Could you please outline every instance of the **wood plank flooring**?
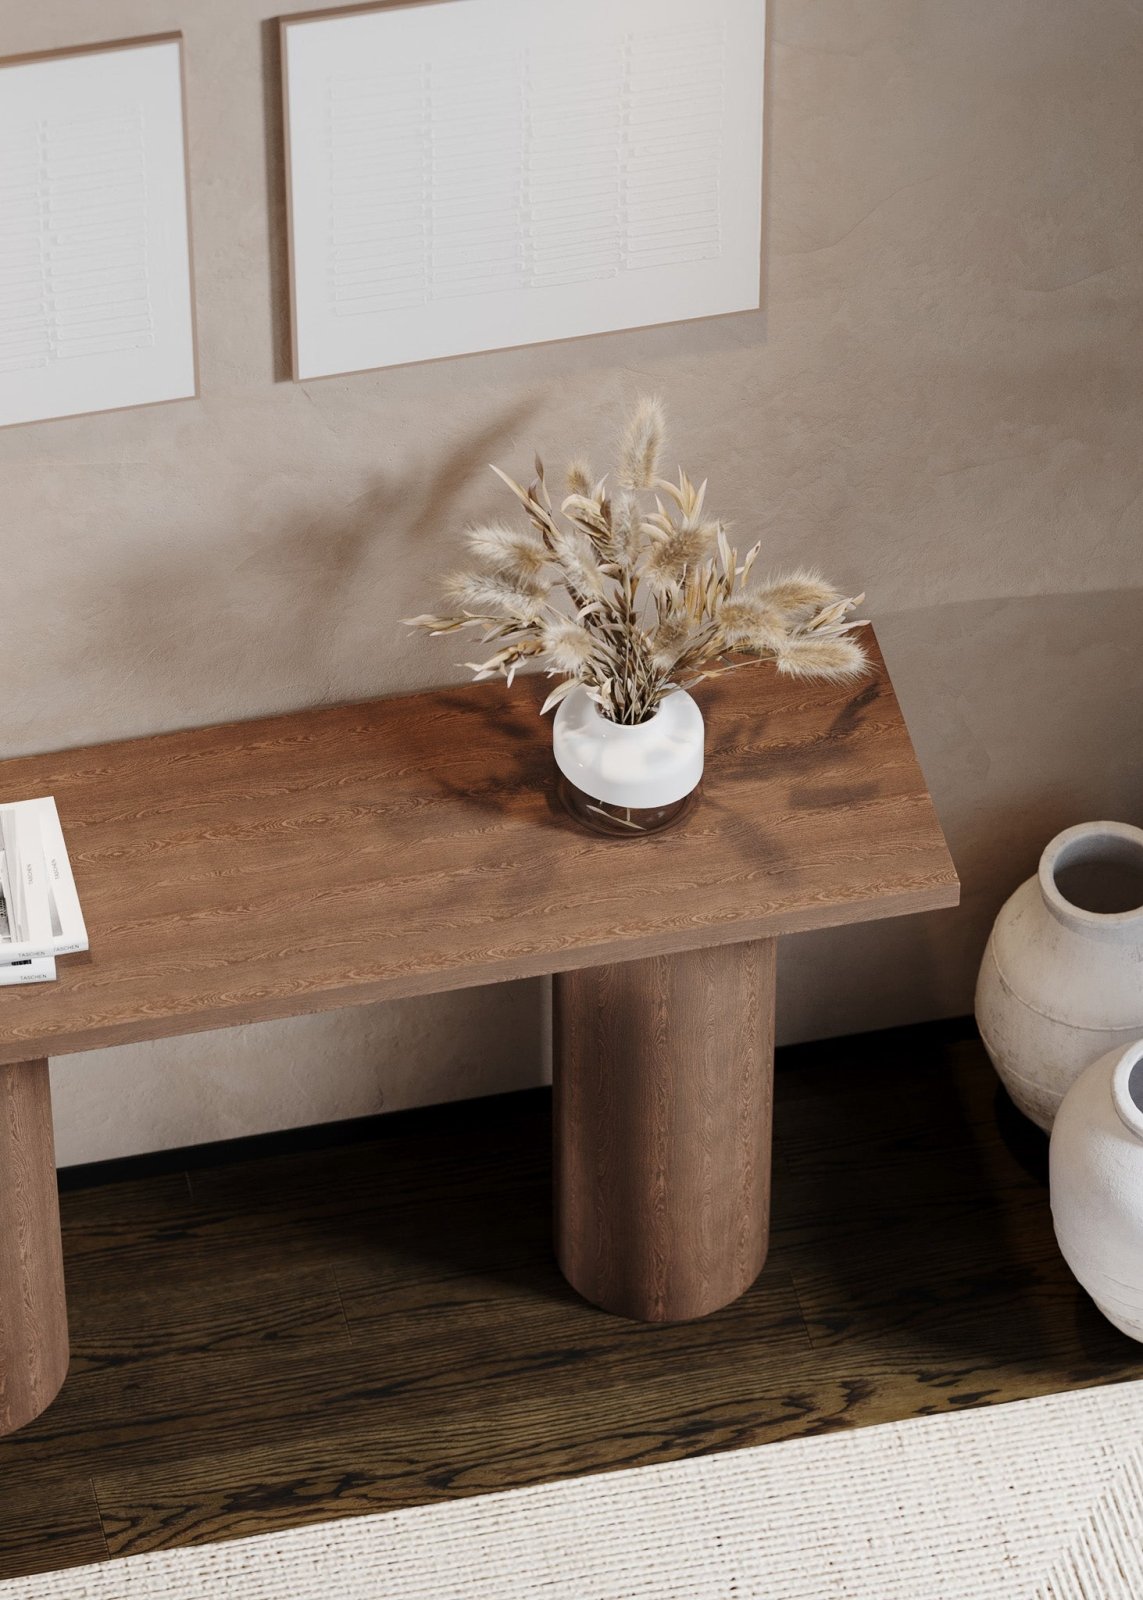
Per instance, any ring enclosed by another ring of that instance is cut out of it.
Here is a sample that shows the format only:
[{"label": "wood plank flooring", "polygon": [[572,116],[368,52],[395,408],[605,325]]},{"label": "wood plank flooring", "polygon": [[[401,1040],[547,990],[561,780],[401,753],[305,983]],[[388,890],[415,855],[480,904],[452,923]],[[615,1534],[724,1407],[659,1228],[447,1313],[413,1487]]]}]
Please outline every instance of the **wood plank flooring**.
[{"label": "wood plank flooring", "polygon": [[1046,1140],[1008,1108],[968,1025],[935,1025],[778,1053],[773,1246],[761,1280],[741,1301],[703,1322],[653,1328],[591,1310],[564,1285],[550,1255],[549,1097],[543,1091],[386,1118],[306,1137],[300,1150],[281,1138],[142,1162],[64,1176],[62,1206],[73,1350],[72,1374],[58,1402],[31,1427],[0,1443],[0,1577],[397,1507],[1143,1375],[1143,1350],[1107,1325],[1071,1279],[1054,1246],[1046,1193]]}]

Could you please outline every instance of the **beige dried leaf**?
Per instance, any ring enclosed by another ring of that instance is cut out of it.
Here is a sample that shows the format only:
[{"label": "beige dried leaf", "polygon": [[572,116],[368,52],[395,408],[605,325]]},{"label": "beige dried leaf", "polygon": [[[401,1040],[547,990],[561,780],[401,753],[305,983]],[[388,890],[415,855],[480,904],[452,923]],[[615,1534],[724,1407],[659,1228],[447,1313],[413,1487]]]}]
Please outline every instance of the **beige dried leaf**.
[{"label": "beige dried leaf", "polygon": [[544,715],[559,704],[579,683],[579,679],[575,677],[567,677],[557,687],[550,692],[541,706],[540,715]]},{"label": "beige dried leaf", "polygon": [[437,616],[433,614],[422,614],[414,617],[400,619],[403,625],[424,630],[436,635],[453,632],[472,625],[473,618],[449,618]]},{"label": "beige dried leaf", "polygon": [[561,510],[564,515],[585,533],[595,544],[609,545],[611,532],[610,519],[610,508],[608,502],[578,495],[570,495],[562,502]]},{"label": "beige dried leaf", "polygon": [[761,551],[761,541],[757,541],[747,553],[738,574],[740,585],[745,586],[755,563]]},{"label": "beige dried leaf", "polygon": [[737,575],[737,555],[731,548],[722,524],[715,524],[717,531],[717,547],[722,568],[729,581],[729,588],[733,587],[734,580]]},{"label": "beige dried leaf", "polygon": [[496,465],[490,463],[491,470],[505,483],[522,504],[536,523],[543,529],[550,530],[553,525],[550,507],[547,508],[537,500],[530,490],[523,487]]}]

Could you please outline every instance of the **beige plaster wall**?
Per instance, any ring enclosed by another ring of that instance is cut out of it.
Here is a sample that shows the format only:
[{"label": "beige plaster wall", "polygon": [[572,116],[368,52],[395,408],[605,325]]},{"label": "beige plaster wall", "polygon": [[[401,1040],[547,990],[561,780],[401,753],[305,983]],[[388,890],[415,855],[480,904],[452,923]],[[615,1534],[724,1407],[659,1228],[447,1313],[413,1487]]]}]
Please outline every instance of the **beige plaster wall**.
[{"label": "beige plaster wall", "polygon": [[[581,444],[601,455],[624,402],[644,388],[666,397],[679,454],[711,478],[713,501],[778,562],[815,558],[845,587],[864,586],[966,888],[963,911],[797,940],[784,951],[780,1002],[784,1037],[810,1037],[965,1011],[988,919],[1055,828],[1098,813],[1143,822],[1143,457],[1143,254],[1138,246],[1143,205],[1143,8],[1123,0],[774,0],[769,70],[766,307],[764,313],[296,385],[284,380],[284,267],[271,0],[2,0],[3,49],[14,52],[181,27],[186,35],[202,387],[200,401],[0,432],[6,678],[0,746],[11,754],[445,681],[456,675],[449,647],[406,637],[396,619],[424,607],[463,521],[504,507],[486,461],[525,468],[534,446],[552,458]],[[54,1062],[60,1159],[69,1162],[530,1083],[543,1076],[544,991],[529,984]]]}]

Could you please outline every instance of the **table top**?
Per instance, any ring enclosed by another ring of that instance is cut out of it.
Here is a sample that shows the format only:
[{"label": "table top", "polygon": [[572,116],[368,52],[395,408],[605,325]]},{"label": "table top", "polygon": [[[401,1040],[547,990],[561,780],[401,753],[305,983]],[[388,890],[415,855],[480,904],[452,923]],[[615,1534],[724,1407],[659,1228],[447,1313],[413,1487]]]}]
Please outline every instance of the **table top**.
[{"label": "table top", "polygon": [[681,825],[658,836],[613,839],[588,834],[564,814],[556,797],[549,720],[536,715],[548,680],[472,685],[0,762],[0,801],[55,795],[91,939],[90,954],[61,958],[57,983],[0,989],[0,1064],[81,1050],[949,906],[958,900],[957,878],[880,654],[872,643],[877,676],[854,687],[779,679],[770,666],[752,666],[704,685],[695,693],[708,725],[702,800]]}]

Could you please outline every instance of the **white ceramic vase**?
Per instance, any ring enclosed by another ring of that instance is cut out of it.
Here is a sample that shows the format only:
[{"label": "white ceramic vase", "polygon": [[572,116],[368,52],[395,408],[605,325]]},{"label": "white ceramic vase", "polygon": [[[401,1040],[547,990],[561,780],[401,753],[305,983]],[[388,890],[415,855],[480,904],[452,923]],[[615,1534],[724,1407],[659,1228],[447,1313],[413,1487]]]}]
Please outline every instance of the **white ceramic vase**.
[{"label": "white ceramic vase", "polygon": [[1053,1220],[1058,1243],[1071,1271],[1105,1316],[1124,1333],[1143,1343],[1143,1044],[1143,1040],[1110,1051],[1083,1072],[1061,1102],[1053,1128],[1050,1152],[1050,1179]]},{"label": "white ceramic vase", "polygon": [[992,930],[977,982],[975,1013],[984,1044],[1015,1105],[1042,1128],[1050,1129],[1060,1101],[1082,1071],[1111,1047],[1122,1046],[1143,1035],[1143,830],[1120,823],[1094,822],[1070,828],[1052,840],[1042,854],[1037,875],[1023,884],[1004,905]]},{"label": "white ceramic vase", "polygon": [[570,813],[589,827],[609,834],[636,834],[656,831],[678,820],[690,806],[702,777],[704,756],[704,723],[698,706],[684,690],[668,693],[654,716],[640,725],[620,725],[605,718],[582,686],[577,686],[558,704],[553,726],[553,751],[561,776],[560,795]]}]

